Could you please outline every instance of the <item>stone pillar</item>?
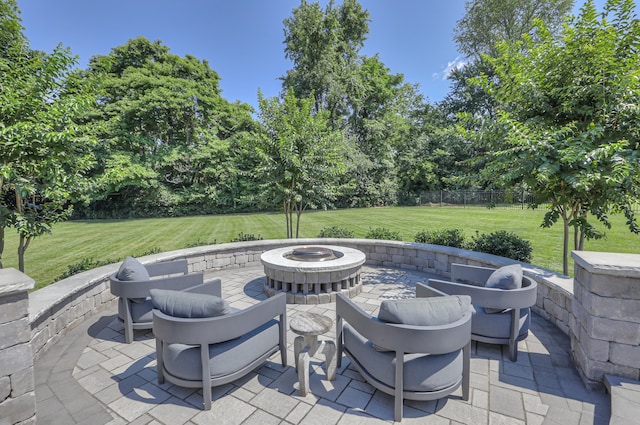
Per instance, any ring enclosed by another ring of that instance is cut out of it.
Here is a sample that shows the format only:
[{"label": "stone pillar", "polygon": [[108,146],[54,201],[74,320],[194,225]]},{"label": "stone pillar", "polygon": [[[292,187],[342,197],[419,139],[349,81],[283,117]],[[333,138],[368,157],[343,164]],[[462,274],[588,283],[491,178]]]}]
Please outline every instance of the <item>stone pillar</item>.
[{"label": "stone pillar", "polygon": [[575,251],[571,254],[574,260],[574,285],[573,316],[570,321],[570,331],[572,355],[579,372],[586,385],[595,389],[601,389],[604,381],[604,373],[638,380],[640,376],[640,255]]},{"label": "stone pillar", "polygon": [[30,343],[31,335],[28,313],[28,291],[34,288],[34,280],[15,269],[0,269],[0,423],[13,425],[18,424],[23,425],[36,423],[36,406],[34,388],[34,369],[32,348]]}]

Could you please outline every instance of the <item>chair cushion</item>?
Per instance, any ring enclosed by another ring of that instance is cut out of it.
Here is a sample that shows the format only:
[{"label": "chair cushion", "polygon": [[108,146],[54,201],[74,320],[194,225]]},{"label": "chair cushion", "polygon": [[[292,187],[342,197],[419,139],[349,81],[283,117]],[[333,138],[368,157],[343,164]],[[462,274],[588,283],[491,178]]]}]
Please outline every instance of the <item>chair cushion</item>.
[{"label": "chair cushion", "polygon": [[434,326],[450,324],[462,318],[463,315],[470,310],[471,302],[471,297],[464,295],[449,296],[388,300],[382,301],[378,317],[380,320],[390,323],[411,325],[418,326]]},{"label": "chair cushion", "polygon": [[[133,323],[152,323],[152,313],[153,305],[150,298],[142,299],[142,303],[137,301],[130,304],[130,308],[132,320]],[[124,320],[125,315],[124,310],[124,302],[122,298],[119,298],[118,305],[118,313],[121,320]]]},{"label": "chair cushion", "polygon": [[[462,349],[451,353],[439,355],[419,354],[404,354],[404,391],[427,392],[443,390],[459,383],[462,377],[463,363]],[[377,380],[390,387],[395,388],[395,352],[382,352],[375,350],[372,344],[347,323],[343,327],[344,347],[356,358],[359,365]]]},{"label": "chair cushion", "polygon": [[[472,336],[479,336],[489,338],[493,338],[508,339],[510,335],[511,319],[511,309],[503,313],[493,314],[487,313],[483,307],[472,306],[475,311],[472,320]],[[530,322],[530,308],[520,310],[519,330],[518,337],[523,337],[528,333]]]},{"label": "chair cushion", "polygon": [[514,289],[518,289],[522,287],[522,280],[523,274],[521,264],[511,264],[513,265],[503,266],[492,273],[485,284],[485,287],[490,288],[503,289],[507,290]]},{"label": "chair cushion", "polygon": [[217,296],[179,291],[158,289],[151,289],[150,294],[153,305],[165,314],[175,317],[188,318],[202,318],[220,316],[231,312],[229,304],[223,299]]},{"label": "chair cushion", "polygon": [[127,256],[121,265],[116,275],[116,278],[122,281],[145,281],[150,279],[150,275],[144,265],[134,258],[129,256]]},{"label": "chair cushion", "polygon": [[[273,320],[236,339],[209,346],[209,365],[211,377],[215,378],[225,376],[240,370],[278,347],[279,341],[279,326],[277,320]],[[172,375],[185,380],[202,381],[202,375],[200,351],[200,346],[180,344],[165,344],[163,352],[164,368]]]}]

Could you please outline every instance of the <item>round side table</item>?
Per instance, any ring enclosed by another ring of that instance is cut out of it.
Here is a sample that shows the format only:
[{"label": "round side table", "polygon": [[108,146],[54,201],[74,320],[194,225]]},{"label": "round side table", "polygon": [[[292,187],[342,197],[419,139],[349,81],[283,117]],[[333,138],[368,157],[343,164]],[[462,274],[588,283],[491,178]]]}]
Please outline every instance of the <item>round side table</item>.
[{"label": "round side table", "polygon": [[332,328],[333,321],[329,316],[306,312],[302,312],[295,315],[290,321],[290,327],[293,332],[299,335],[294,339],[294,359],[299,381],[299,391],[301,396],[306,396],[309,391],[309,363],[310,357],[314,357],[322,353],[325,357],[325,369],[327,380],[335,380],[337,363],[335,342],[331,340],[318,340],[318,336],[324,334]]}]

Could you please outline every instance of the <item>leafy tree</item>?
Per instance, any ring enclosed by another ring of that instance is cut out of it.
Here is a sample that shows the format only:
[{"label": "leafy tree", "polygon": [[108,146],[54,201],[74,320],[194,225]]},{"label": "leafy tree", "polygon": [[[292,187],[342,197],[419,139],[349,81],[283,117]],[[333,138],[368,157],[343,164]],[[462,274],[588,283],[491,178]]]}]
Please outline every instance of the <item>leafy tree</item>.
[{"label": "leafy tree", "polygon": [[90,183],[84,179],[86,172],[93,162],[92,150],[95,141],[85,135],[75,120],[83,109],[88,106],[93,93],[90,79],[82,83],[75,79],[72,70],[75,60],[68,49],[58,47],[50,54],[29,49],[28,41],[23,35],[17,6],[15,0],[7,0],[0,3],[0,114],[0,259],[4,248],[4,234],[7,227],[15,227],[19,235],[18,260],[20,271],[25,269],[25,252],[34,238],[50,231],[53,224],[68,217],[71,211],[69,200],[78,199]]},{"label": "leafy tree", "polygon": [[331,0],[323,10],[319,3],[302,2],[285,21],[285,54],[294,64],[283,79],[283,92],[293,90],[297,98],[305,98],[313,94],[315,100],[315,110],[325,110],[329,115],[330,125],[335,129],[345,130],[345,136],[340,142],[345,153],[349,169],[340,183],[341,192],[338,203],[344,206],[363,206],[396,204],[398,185],[394,169],[398,143],[408,136],[407,123],[407,106],[414,98],[416,89],[405,83],[402,74],[392,74],[378,56],[368,57],[359,54],[369,30],[368,24],[370,16],[357,0],[347,0],[337,7]]},{"label": "leafy tree", "polygon": [[328,110],[330,123],[335,127],[342,126],[341,120],[348,114],[348,94],[354,90],[358,83],[354,75],[358,73],[359,50],[363,47],[368,31],[369,13],[355,0],[346,0],[337,8],[332,0],[328,2],[324,11],[317,2],[312,3],[302,0],[300,5],[292,10],[292,16],[284,20],[285,43],[285,56],[293,62],[293,67],[283,79],[283,92],[293,89],[296,96],[301,99],[313,95],[315,99],[315,110]]},{"label": "leafy tree", "polygon": [[[262,160],[262,165],[258,170],[262,178],[263,198],[271,200],[275,205],[281,205],[286,216],[287,238],[298,237],[301,214],[307,209],[329,206],[335,197],[335,180],[344,169],[336,142],[340,137],[338,132],[331,129],[328,123],[328,112],[324,111],[314,112],[315,100],[311,97],[299,100],[290,89],[282,102],[275,98],[265,98],[259,92],[259,117],[266,128],[266,136],[260,139],[257,148]],[[295,234],[294,231],[294,213],[295,215]]]},{"label": "leafy tree", "polygon": [[483,82],[498,102],[499,117],[493,132],[484,136],[491,152],[485,172],[493,178],[500,175],[507,184],[523,182],[538,196],[535,205],[549,203],[550,207],[542,226],[548,227],[561,220],[564,227],[563,271],[568,274],[569,230],[574,229],[574,249],[583,249],[584,239],[602,236],[588,219],[591,214],[609,228],[608,213],[620,211],[625,214],[630,230],[635,233],[640,232],[632,208],[639,195],[638,165],[640,142],[640,83],[637,65],[640,61],[640,25],[633,13],[635,3],[631,0],[609,0],[601,17],[596,10],[592,0],[583,6],[579,17],[572,19],[557,41],[543,25],[538,26],[536,39],[525,37],[524,41],[512,45],[502,44],[499,57],[490,60],[498,79]]},{"label": "leafy tree", "polygon": [[[559,34],[564,17],[571,9],[573,4],[572,0],[471,0],[466,2],[466,12],[454,29],[454,38],[458,50],[466,55],[466,63],[450,72],[451,90],[440,105],[450,121],[450,128],[445,132],[450,136],[447,151],[452,153],[459,167],[447,180],[454,187],[477,188],[496,187],[497,181],[482,182],[477,176],[485,165],[486,146],[474,142],[473,138],[467,138],[467,132],[488,132],[492,124],[497,118],[496,101],[489,92],[482,89],[475,81],[481,76],[489,81],[496,81],[497,77],[488,58],[498,54],[497,45],[502,42],[513,43],[521,39],[523,35],[536,36],[536,20],[542,21],[553,35]],[[461,168],[466,171],[461,173]]]},{"label": "leafy tree", "polygon": [[94,173],[98,179],[95,207],[137,215],[178,215],[213,212],[232,208],[236,205],[237,177],[229,173],[236,169],[231,151],[238,141],[258,130],[248,105],[228,102],[221,97],[218,74],[210,68],[208,63],[189,55],[181,57],[169,53],[169,49],[159,41],[152,42],[141,36],[113,49],[109,55],[92,57],[86,75],[102,75],[104,80],[104,90],[91,114],[87,117],[101,141]]},{"label": "leafy tree", "polygon": [[570,12],[573,5],[573,0],[468,0],[465,5],[465,16],[457,22],[454,32],[454,39],[460,52],[464,53],[468,57],[479,59],[482,55],[496,56],[497,52],[496,47],[497,43],[502,42],[513,43],[519,40],[525,34],[533,34],[535,30],[535,20],[543,20],[550,32],[555,33],[560,29],[564,15]]}]

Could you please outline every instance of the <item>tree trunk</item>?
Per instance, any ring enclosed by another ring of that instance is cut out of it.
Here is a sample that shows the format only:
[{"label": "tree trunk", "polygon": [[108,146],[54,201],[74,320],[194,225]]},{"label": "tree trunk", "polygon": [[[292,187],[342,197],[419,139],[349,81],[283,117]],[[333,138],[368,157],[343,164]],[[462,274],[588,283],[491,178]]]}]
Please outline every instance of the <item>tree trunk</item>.
[{"label": "tree trunk", "polygon": [[291,226],[290,207],[290,203],[286,201],[285,201],[283,205],[283,208],[286,221],[287,237],[287,238],[291,238]]},{"label": "tree trunk", "polygon": [[3,267],[2,261],[2,257],[4,249],[5,241],[5,228],[0,226],[0,269],[4,268]]},{"label": "tree trunk", "polygon": [[302,212],[301,205],[299,205],[297,206],[296,215],[297,213],[296,222],[296,238],[299,238],[299,232],[300,220]]},{"label": "tree trunk", "polygon": [[563,274],[568,276],[568,264],[569,242],[569,220],[566,214],[562,214],[563,224],[564,229],[563,246]]},{"label": "tree trunk", "polygon": [[24,253],[26,250],[26,246],[25,239],[24,235],[20,234],[19,241],[18,254],[19,270],[24,273],[25,270],[24,265]]}]

